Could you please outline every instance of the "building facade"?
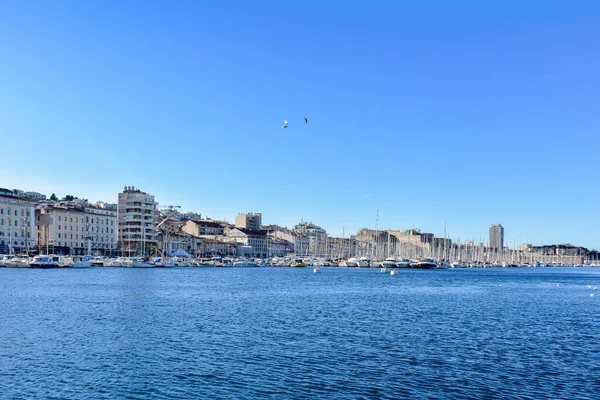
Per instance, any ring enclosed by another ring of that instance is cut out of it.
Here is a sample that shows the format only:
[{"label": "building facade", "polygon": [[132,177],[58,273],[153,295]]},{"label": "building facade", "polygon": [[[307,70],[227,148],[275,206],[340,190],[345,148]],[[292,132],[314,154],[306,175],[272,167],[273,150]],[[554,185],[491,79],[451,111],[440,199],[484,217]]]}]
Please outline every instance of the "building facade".
[{"label": "building facade", "polygon": [[224,235],[224,227],[219,223],[207,220],[187,220],[183,226],[183,231],[195,236],[214,235]]},{"label": "building facade", "polygon": [[242,228],[247,229],[251,231],[260,231],[262,223],[262,213],[249,213],[247,214],[238,214],[236,217],[235,226],[238,228]]},{"label": "building facade", "polygon": [[267,231],[254,231],[244,228],[234,228],[227,230],[227,236],[231,242],[235,242],[244,246],[249,246],[252,250],[252,257],[268,257],[268,248]]},{"label": "building facade", "polygon": [[35,212],[36,236],[36,246],[39,253],[54,254],[64,254],[81,255],[86,254],[109,255],[116,251],[116,212],[87,204],[85,201],[41,203],[37,206]]},{"label": "building facade", "polygon": [[32,199],[16,196],[11,190],[5,189],[0,189],[0,253],[19,253],[34,247],[35,241],[35,223],[34,219],[35,211],[35,203]]},{"label": "building facade", "polygon": [[488,246],[492,251],[497,252],[502,252],[504,248],[504,228],[499,224],[492,224],[489,229],[489,237]]},{"label": "building facade", "polygon": [[310,222],[302,222],[293,227],[292,231],[296,236],[295,251],[300,255],[325,255],[328,249],[327,244],[327,232],[322,228]]},{"label": "building facade", "polygon": [[123,191],[118,196],[117,210],[118,226],[118,244],[121,250],[126,253],[131,252],[138,254],[149,254],[154,252],[157,246],[156,233],[156,204],[154,196],[136,189],[132,186],[126,186]]}]

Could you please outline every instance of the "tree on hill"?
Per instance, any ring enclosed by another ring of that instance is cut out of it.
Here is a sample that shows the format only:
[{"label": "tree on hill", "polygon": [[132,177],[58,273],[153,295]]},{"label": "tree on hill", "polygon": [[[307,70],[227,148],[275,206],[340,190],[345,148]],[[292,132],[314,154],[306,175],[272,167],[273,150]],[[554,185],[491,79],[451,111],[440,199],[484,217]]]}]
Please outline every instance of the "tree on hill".
[{"label": "tree on hill", "polygon": [[49,199],[52,201],[56,201],[58,200],[57,196],[53,193],[52,193]]},{"label": "tree on hill", "polygon": [[75,197],[72,195],[67,195],[61,200],[66,201],[71,201],[77,199],[77,197]]}]

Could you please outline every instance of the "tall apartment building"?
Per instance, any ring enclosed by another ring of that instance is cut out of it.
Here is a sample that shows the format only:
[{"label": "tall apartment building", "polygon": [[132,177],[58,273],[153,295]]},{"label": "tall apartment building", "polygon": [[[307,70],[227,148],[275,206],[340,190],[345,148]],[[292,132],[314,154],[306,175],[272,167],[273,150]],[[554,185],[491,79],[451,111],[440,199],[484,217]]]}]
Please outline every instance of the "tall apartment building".
[{"label": "tall apartment building", "polygon": [[502,252],[504,247],[504,228],[499,224],[492,224],[489,229],[489,239],[488,246],[496,252]]},{"label": "tall apartment building", "polygon": [[154,196],[136,189],[132,186],[125,186],[123,192],[118,194],[117,214],[118,218],[118,243],[121,250],[125,252],[130,252],[147,254],[153,252],[157,245],[156,234],[156,204]]},{"label": "tall apartment building", "polygon": [[235,226],[238,228],[242,228],[247,229],[251,231],[260,231],[262,223],[262,213],[249,213],[247,214],[238,214],[236,217]]},{"label": "tall apartment building", "polygon": [[13,253],[25,250],[34,246],[35,234],[34,214],[35,210],[35,202],[30,199],[17,196],[11,190],[5,189],[0,189],[0,253]]}]

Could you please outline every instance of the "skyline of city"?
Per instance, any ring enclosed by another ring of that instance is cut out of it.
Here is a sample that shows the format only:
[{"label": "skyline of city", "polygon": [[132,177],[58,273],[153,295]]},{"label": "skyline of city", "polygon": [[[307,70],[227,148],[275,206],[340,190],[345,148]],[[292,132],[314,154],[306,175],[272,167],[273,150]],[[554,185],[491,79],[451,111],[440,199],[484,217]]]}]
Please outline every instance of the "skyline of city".
[{"label": "skyline of city", "polygon": [[[301,223],[313,223],[322,227],[330,237],[346,237],[355,236],[360,230],[400,231],[417,229],[423,233],[430,232],[437,238],[447,238],[458,244],[471,243],[477,245],[481,244],[487,247],[494,248],[496,242],[502,244],[502,248],[513,249],[518,249],[527,244],[534,246],[547,245],[562,245],[566,244],[584,247],[590,250],[596,250],[596,247],[590,247],[572,241],[554,242],[541,242],[517,240],[506,240],[504,232],[505,228],[502,224],[489,224],[487,227],[488,237],[475,236],[464,238],[455,238],[443,229],[441,234],[418,225],[412,226],[391,226],[387,227],[379,226],[377,221],[371,226],[362,226],[354,230],[343,229],[342,234],[338,235],[334,230],[330,230],[318,221],[304,218],[289,224],[267,218],[265,223],[261,222],[265,212],[261,210],[239,210],[223,217],[211,216],[205,213],[200,209],[185,209],[178,203],[168,205],[152,194],[134,186],[125,186],[125,191],[117,192],[116,199],[92,199],[82,194],[75,194],[71,193],[58,195],[54,192],[48,194],[33,190],[18,188],[12,188],[19,191],[33,193],[35,197],[41,193],[47,201],[53,195],[60,201],[66,197],[86,200],[93,204],[97,203],[118,204],[120,198],[130,191],[139,192],[142,198],[150,197],[156,204],[158,209],[164,210],[175,207],[182,214],[187,213],[201,215],[206,219],[225,221],[234,225],[238,225],[239,219],[243,214],[246,219],[246,214],[255,217],[257,222],[251,222],[254,230],[261,225],[275,225],[291,229]],[[246,227],[245,222],[239,226]]]},{"label": "skyline of city", "polygon": [[27,0],[0,4],[0,34],[11,39],[0,43],[4,61],[0,66],[0,131],[2,138],[1,186],[61,194],[84,194],[91,199],[109,199],[123,184],[134,183],[167,204],[179,204],[186,210],[202,209],[212,218],[233,218],[238,211],[262,211],[266,223],[277,221],[289,227],[302,220],[313,220],[337,236],[365,227],[374,228],[378,210],[380,228],[416,227],[442,238],[445,230],[453,239],[487,241],[489,224],[503,223],[506,244],[571,243],[599,249],[596,174],[600,161],[586,152],[600,145],[597,93],[600,89],[597,45],[600,34],[600,2],[581,1],[576,8],[543,1],[459,4],[438,1],[407,3],[384,1],[357,9],[335,1],[257,7],[245,2],[145,2],[142,8],[134,2],[107,1],[100,4],[65,1],[58,4]]}]

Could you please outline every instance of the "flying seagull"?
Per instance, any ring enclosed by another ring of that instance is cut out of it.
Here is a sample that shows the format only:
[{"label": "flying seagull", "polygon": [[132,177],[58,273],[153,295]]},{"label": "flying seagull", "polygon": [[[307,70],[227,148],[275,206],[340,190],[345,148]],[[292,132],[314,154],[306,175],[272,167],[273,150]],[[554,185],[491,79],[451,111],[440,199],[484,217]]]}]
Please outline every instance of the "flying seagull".
[{"label": "flying seagull", "polygon": [[305,123],[308,123],[308,121],[306,117],[303,118],[303,119]]},{"label": "flying seagull", "polygon": [[287,128],[288,126],[287,127],[288,121],[286,120],[284,120],[284,126],[283,124],[282,128]]}]

